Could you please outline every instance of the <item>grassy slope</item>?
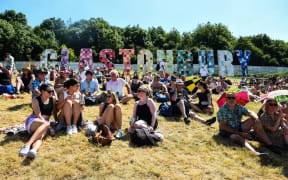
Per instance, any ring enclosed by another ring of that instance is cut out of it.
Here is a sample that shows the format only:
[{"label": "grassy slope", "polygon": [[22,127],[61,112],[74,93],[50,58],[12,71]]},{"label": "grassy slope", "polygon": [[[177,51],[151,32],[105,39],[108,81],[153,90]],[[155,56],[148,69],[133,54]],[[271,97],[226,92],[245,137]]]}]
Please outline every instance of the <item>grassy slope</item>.
[{"label": "grassy slope", "polygon": [[[0,138],[0,179],[14,178],[23,179],[39,178],[56,179],[78,179],[82,178],[93,179],[97,178],[117,179],[121,178],[125,179],[138,177],[142,179],[152,179],[156,178],[171,179],[181,179],[185,178],[202,179],[221,179],[225,178],[232,179],[248,178],[261,179],[282,179],[288,176],[288,156],[285,154],[281,157],[271,153],[269,158],[262,158],[253,156],[249,151],[217,136],[218,130],[218,125],[216,122],[211,128],[194,121],[192,121],[190,126],[185,125],[182,118],[177,121],[173,118],[166,119],[159,117],[159,126],[165,137],[165,141],[157,147],[152,147],[136,148],[129,143],[129,139],[125,131],[123,141],[115,140],[110,147],[98,147],[88,142],[83,131],[77,134],[70,136],[65,136],[64,133],[60,133],[55,137],[48,137],[44,142],[38,154],[37,158],[33,161],[29,161],[24,158],[18,157],[19,151],[25,141],[27,141],[27,137],[7,137],[1,133]],[[31,112],[30,102],[31,94],[25,94],[25,100],[19,99],[13,100],[0,98],[0,127],[6,127],[24,122],[25,119]],[[123,105],[123,130],[128,129],[129,120],[132,114],[133,102],[131,102],[127,105]],[[94,120],[98,112],[98,106],[86,107],[84,113],[84,119]],[[249,102],[246,106],[251,110],[257,112],[261,104]],[[251,143],[262,152],[271,152],[256,142]],[[218,96],[213,96],[214,107],[216,107],[215,116],[218,109],[216,102]],[[210,116],[203,115],[199,115],[206,119]]]}]

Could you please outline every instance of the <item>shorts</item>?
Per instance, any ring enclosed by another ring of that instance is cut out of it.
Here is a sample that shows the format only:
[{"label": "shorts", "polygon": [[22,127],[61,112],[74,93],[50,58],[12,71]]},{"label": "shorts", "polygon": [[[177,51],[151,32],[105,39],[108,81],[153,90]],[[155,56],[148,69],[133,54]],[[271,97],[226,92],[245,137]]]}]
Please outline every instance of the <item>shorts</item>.
[{"label": "shorts", "polygon": [[[231,138],[229,137],[233,134],[223,130],[220,130],[219,135],[223,137],[228,137]],[[237,131],[242,132],[242,129],[241,128]]]},{"label": "shorts", "polygon": [[[32,114],[33,115],[28,116],[25,121],[25,127],[28,132],[28,133],[33,134],[30,132],[30,128],[34,121],[34,120],[38,118],[36,115]],[[43,118],[48,122],[49,122],[49,118]]]}]

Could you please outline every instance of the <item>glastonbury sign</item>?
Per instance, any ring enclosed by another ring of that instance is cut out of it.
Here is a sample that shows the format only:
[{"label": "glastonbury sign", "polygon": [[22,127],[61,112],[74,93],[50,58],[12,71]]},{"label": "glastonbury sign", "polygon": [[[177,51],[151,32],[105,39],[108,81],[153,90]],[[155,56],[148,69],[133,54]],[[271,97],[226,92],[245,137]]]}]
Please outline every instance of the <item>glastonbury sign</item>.
[{"label": "glastonbury sign", "polygon": [[[176,50],[177,59],[177,72],[180,77],[182,75],[189,76],[193,75],[193,55],[191,51],[185,50]],[[217,54],[219,69],[219,76],[234,76],[233,57],[232,53],[228,50],[217,50]],[[151,51],[146,49],[143,49],[138,52],[137,57],[137,70],[140,75],[143,75],[147,72],[153,71],[153,55]],[[214,60],[214,50],[199,50],[198,53],[198,59],[199,65],[207,69],[209,75],[213,75],[215,73],[214,69],[215,65]],[[173,50],[157,50],[157,63],[159,63],[165,59],[166,59],[165,67],[165,71],[171,74],[174,72],[173,63]],[[112,61],[115,57],[115,52],[111,49],[102,49],[99,54],[99,59],[106,67],[108,71],[112,70],[115,67]],[[236,55],[241,66],[242,76],[248,76],[248,65],[251,55],[251,51],[245,49],[244,53],[240,50],[236,50]],[[124,76],[129,76],[131,68],[131,55],[134,55],[135,51],[134,49],[119,49],[119,55],[123,55],[123,68]],[[93,70],[93,63],[92,50],[88,48],[82,48],[80,54],[79,67],[83,66],[89,69]],[[61,54],[61,66],[67,67],[68,65],[69,53],[68,49],[62,49]],[[47,49],[42,53],[41,62],[46,66],[48,60],[47,56],[52,53],[54,54],[57,52]]]}]

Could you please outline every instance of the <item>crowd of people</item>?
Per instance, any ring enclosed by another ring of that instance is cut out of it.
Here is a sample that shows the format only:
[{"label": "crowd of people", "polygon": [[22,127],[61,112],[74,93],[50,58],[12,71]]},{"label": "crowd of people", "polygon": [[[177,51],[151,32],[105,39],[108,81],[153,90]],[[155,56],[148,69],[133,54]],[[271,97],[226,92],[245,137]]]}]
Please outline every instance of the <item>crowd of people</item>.
[{"label": "crowd of people", "polygon": [[[110,71],[97,67],[95,72],[81,67],[77,73],[73,74],[73,71],[63,68],[59,70],[57,66],[46,69],[39,69],[33,66],[23,68],[16,78],[16,93],[31,92],[32,96],[32,106],[33,112],[25,121],[25,126],[28,132],[32,135],[28,142],[21,148],[19,155],[35,158],[43,139],[48,134],[53,135],[63,128],[68,136],[77,133],[81,125],[82,116],[84,105],[99,106],[99,115],[95,117],[95,124],[100,125],[105,124],[112,130],[116,130],[115,139],[121,139],[122,135],[122,107],[130,101],[135,102],[130,123],[129,133],[133,133],[137,129],[146,128],[152,131],[158,127],[156,102],[170,102],[173,116],[181,116],[186,125],[189,125],[192,119],[209,126],[216,122],[216,116],[206,120],[197,115],[197,113],[203,113],[211,116],[215,110],[212,98],[213,94],[221,94],[229,89],[233,82],[223,76],[218,79],[211,77],[201,68],[201,74],[202,80],[198,85],[198,91],[193,94],[185,87],[185,76],[178,76],[176,71],[171,75],[165,72],[165,67],[161,64],[162,66],[159,74],[150,72],[145,73],[140,77],[136,71],[131,77],[125,77],[115,70]],[[281,148],[288,145],[288,125],[286,120],[288,112],[287,103],[279,103],[274,99],[266,99],[258,114],[236,103],[236,99],[235,94],[229,92],[226,96],[226,103],[221,107],[217,113],[217,119],[219,123],[219,131],[221,136],[230,138],[237,143],[247,148],[257,155],[261,154],[254,149],[247,141],[253,138],[263,143],[274,153],[281,154]],[[249,85],[245,78],[241,78],[239,88],[248,92],[250,100],[254,101],[260,98],[261,93],[265,93],[285,87],[287,81],[282,81],[278,78],[273,82],[265,82],[253,78],[251,88],[247,88]],[[11,77],[13,72],[0,63],[0,84],[3,85],[11,84]],[[52,114],[56,122],[52,126],[49,120]],[[246,121],[241,121],[243,115],[249,117]],[[199,99],[196,104],[194,99]]]}]

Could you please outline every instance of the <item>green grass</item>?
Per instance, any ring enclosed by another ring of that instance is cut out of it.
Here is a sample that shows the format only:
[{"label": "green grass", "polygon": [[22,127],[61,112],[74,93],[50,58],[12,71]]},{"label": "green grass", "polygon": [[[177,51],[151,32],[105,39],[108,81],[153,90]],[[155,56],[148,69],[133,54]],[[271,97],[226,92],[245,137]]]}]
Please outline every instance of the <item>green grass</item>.
[{"label": "green grass", "polygon": [[[222,138],[218,136],[218,125],[216,122],[212,127],[208,127],[195,121],[191,122],[190,126],[185,125],[182,118],[179,119],[158,117],[159,123],[159,128],[164,135],[165,139],[158,147],[145,147],[139,148],[131,145],[125,129],[128,128],[130,118],[132,114],[133,103],[132,101],[127,105],[122,105],[123,111],[123,140],[115,140],[110,147],[102,147],[89,143],[84,131],[71,136],[67,136],[62,132],[53,137],[47,137],[43,143],[39,151],[35,160],[29,161],[22,157],[18,157],[19,150],[28,138],[18,136],[8,137],[3,134],[0,135],[0,179],[95,179],[133,179],[137,178],[142,179],[283,179],[288,176],[288,156],[284,152],[281,157],[272,153],[257,142],[251,142],[258,151],[271,153],[269,158],[256,157],[246,149],[234,144],[230,141]],[[31,94],[24,94],[25,99],[0,99],[0,127],[5,127],[10,126],[24,122],[25,118],[32,113],[30,105],[31,101]],[[84,114],[84,118],[91,121],[95,120],[99,110],[98,106],[85,107]],[[257,112],[261,104],[251,102],[247,104],[248,109]],[[216,109],[214,116],[218,109],[216,102],[218,96],[213,95],[213,102]],[[210,116],[199,114],[203,118],[208,118]]]}]

